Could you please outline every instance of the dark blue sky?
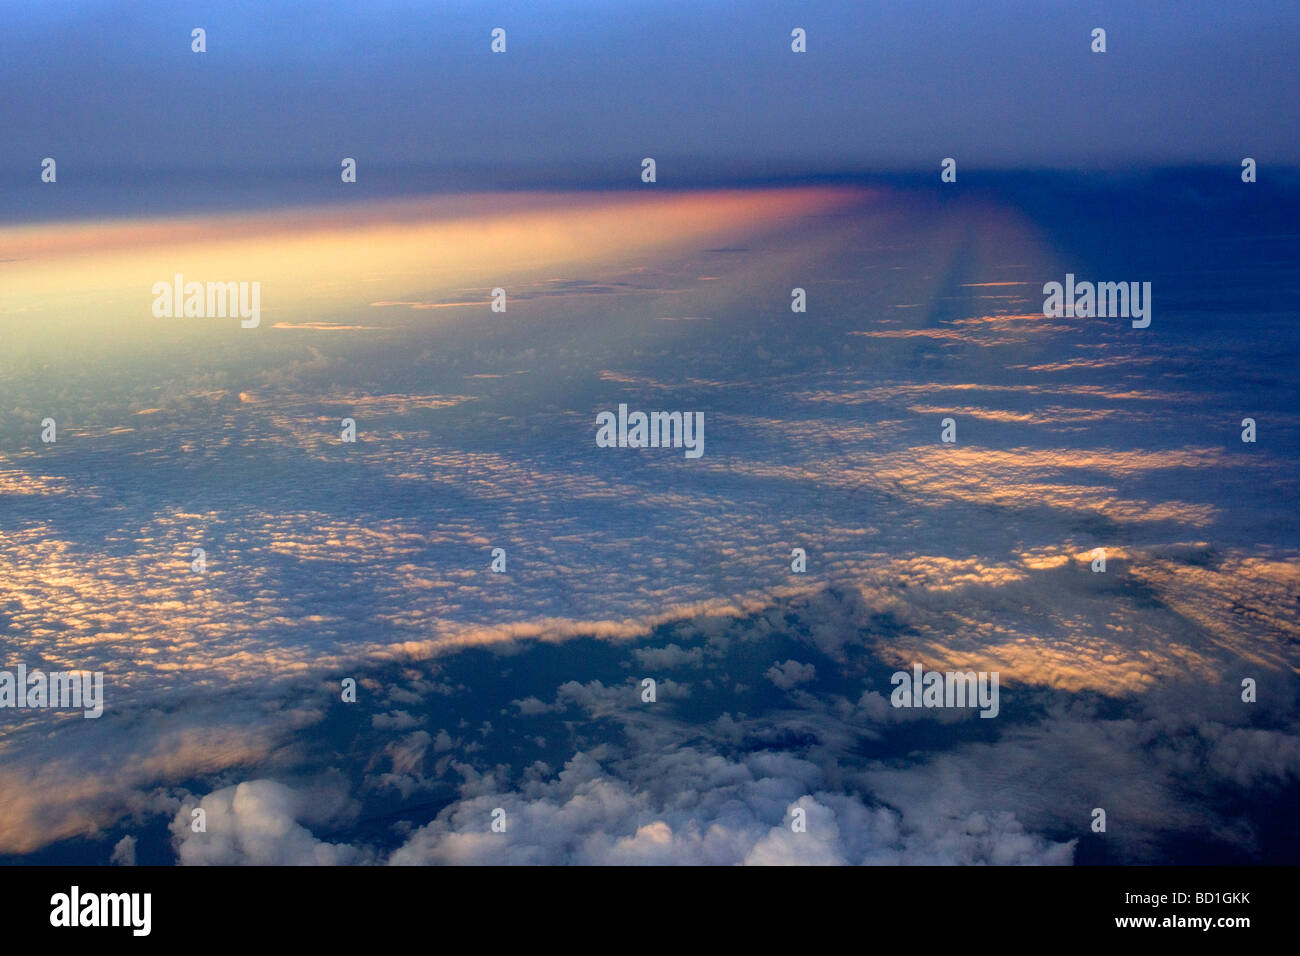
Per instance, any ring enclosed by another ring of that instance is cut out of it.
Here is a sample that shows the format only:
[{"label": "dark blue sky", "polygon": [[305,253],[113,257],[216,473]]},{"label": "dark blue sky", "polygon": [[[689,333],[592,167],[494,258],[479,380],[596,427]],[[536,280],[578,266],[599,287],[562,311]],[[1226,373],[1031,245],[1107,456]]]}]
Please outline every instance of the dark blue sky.
[{"label": "dark blue sky", "polygon": [[[5,1],[0,39],[0,169],[26,171],[50,154],[66,169],[332,167],[345,155],[358,157],[363,169],[411,163],[443,168],[624,163],[649,155],[726,170],[839,171],[933,167],[943,156],[956,156],[964,168],[1079,167],[1199,163],[1236,165],[1247,154],[1264,165],[1299,164],[1300,78],[1294,64],[1300,9],[1294,1],[1109,3],[945,2],[667,2],[575,0],[482,3],[304,2],[233,0],[187,4]],[[190,53],[188,32],[197,25],[208,30],[208,53]],[[1096,25],[1107,29],[1108,53],[1091,54],[1088,35]],[[508,53],[489,53],[490,29],[508,30]],[[790,52],[790,29],[808,30],[808,54]]]}]

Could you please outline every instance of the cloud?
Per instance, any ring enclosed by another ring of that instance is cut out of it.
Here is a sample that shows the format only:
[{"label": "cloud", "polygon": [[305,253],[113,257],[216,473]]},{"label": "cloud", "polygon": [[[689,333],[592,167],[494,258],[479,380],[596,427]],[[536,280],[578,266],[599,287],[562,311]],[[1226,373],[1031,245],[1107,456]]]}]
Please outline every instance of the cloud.
[{"label": "cloud", "polygon": [[530,696],[526,698],[512,701],[512,704],[518,707],[521,715],[526,716],[549,713],[557,709],[556,707],[545,703],[534,696]]},{"label": "cloud", "polygon": [[120,839],[114,847],[110,860],[110,864],[125,866],[136,866],[136,838],[128,834]]},{"label": "cloud", "polygon": [[206,812],[206,832],[194,833],[191,807],[182,808],[171,823],[174,850],[181,865],[343,865],[370,862],[370,852],[362,847],[320,841],[298,821],[313,811],[314,803],[310,796],[270,779],[258,779],[218,790],[203,798],[197,805]]},{"label": "cloud", "polygon": [[[714,865],[950,863],[1069,864],[1073,844],[1056,843],[1026,832],[1012,814],[949,816],[918,827],[888,807],[870,807],[855,796],[807,788],[821,777],[815,767],[785,755],[757,754],[736,762],[703,750],[686,748],[664,755],[641,754],[622,764],[624,771],[636,768],[635,779],[622,779],[585,754],[576,754],[552,781],[532,781],[518,792],[473,792],[441,812],[435,821],[419,829],[387,859],[393,865],[459,864]],[[492,811],[499,807],[506,811],[506,833],[491,832]],[[790,825],[795,807],[807,812],[807,830],[796,834]],[[468,780],[470,791],[481,789],[483,779]]]},{"label": "cloud", "polygon": [[782,664],[777,662],[765,672],[765,676],[780,689],[789,690],[799,684],[814,680],[816,673],[816,667],[811,664],[803,664],[791,659]]},{"label": "cloud", "polygon": [[[1106,799],[1122,821],[1109,842],[1136,859],[1159,859],[1158,836],[1171,831],[1253,848],[1249,810],[1223,808],[1220,793],[1269,795],[1295,786],[1294,685],[1300,567],[1291,540],[1290,417],[1270,415],[1267,442],[1248,448],[1213,424],[1243,386],[1226,361],[1209,377],[1171,333],[1132,360],[1130,337],[1043,322],[1020,305],[1002,315],[947,292],[986,276],[944,266],[973,229],[875,230],[882,220],[823,215],[872,248],[869,285],[938,237],[921,283],[899,275],[871,288],[847,285],[841,238],[745,246],[753,254],[671,264],[689,246],[757,233],[811,210],[843,212],[845,194],[754,191],[659,200],[558,197],[451,199],[289,216],[37,230],[52,242],[26,281],[36,298],[95,255],[154,278],[154,250],[199,252],[229,227],[236,271],[300,229],[284,290],[312,292],[282,325],[340,329],[365,314],[387,334],[241,337],[180,324],[104,321],[128,337],[18,394],[1,422],[0,493],[12,497],[13,517],[0,532],[0,614],[11,660],[106,670],[107,712],[102,722],[14,712],[0,730],[0,851],[27,852],[63,839],[116,839],[152,814],[173,819],[189,794],[279,778],[297,766],[336,765],[377,817],[428,829],[428,853],[443,858],[864,862],[1058,859],[1086,808]],[[711,451],[700,463],[595,451],[590,410],[649,393],[709,415]],[[1005,707],[997,721],[889,706],[888,673],[918,660],[933,669],[1000,670]],[[287,855],[310,856],[348,837],[278,790],[227,817],[280,821]],[[813,277],[822,331],[873,335],[819,334],[754,315],[754,296],[783,313],[786,290],[761,283],[788,273]],[[1215,708],[1246,674],[1261,681],[1257,723]],[[340,302],[469,303],[483,313],[463,324],[451,310],[348,310]],[[529,321],[492,316],[475,284],[505,283]],[[537,274],[479,276],[516,246],[536,253]],[[136,363],[143,336],[164,377],[118,374],[100,359]],[[47,403],[60,406],[60,443],[41,449],[32,439]],[[338,680],[353,673],[365,692],[354,713],[337,721]],[[450,240],[449,275],[429,277],[425,236]],[[960,445],[940,447],[935,419],[945,409],[963,420]],[[711,315],[710,323],[661,322],[649,294],[671,295],[672,315]],[[510,809],[509,840],[484,829],[483,810]],[[608,270],[588,261],[593,233],[611,237]],[[498,544],[510,551],[509,575],[490,574],[487,553]],[[466,781],[448,819],[430,821],[459,776]],[[336,430],[341,416],[356,415],[360,440],[344,447]],[[640,677],[654,676],[663,707],[640,702]],[[862,301],[928,303],[865,316]],[[62,340],[63,331],[34,320],[18,332]],[[808,574],[791,574],[790,548],[808,549]],[[527,842],[551,822],[570,843]],[[207,572],[190,572],[192,545],[209,548]],[[808,811],[809,833],[788,830],[791,807]],[[233,836],[212,855],[256,856]],[[1107,572],[1091,573],[1087,554],[1108,548]],[[400,838],[388,834],[368,852],[381,859]],[[143,294],[128,282],[123,316]],[[1018,347],[999,369],[997,342]],[[551,779],[567,759],[573,786]]]},{"label": "cloud", "polygon": [[221,773],[231,767],[256,764],[293,739],[294,732],[319,719],[319,714],[303,710],[274,710],[255,700],[247,700],[232,714],[226,702],[165,710],[106,711],[101,719],[68,721],[51,731],[43,713],[34,725],[0,739],[0,802],[6,809],[0,816],[0,852],[26,853],[56,841],[78,837],[93,837],[126,815],[151,812],[159,806],[157,787]]},{"label": "cloud", "polygon": [[661,648],[650,647],[633,649],[632,654],[643,667],[654,670],[670,670],[685,667],[698,667],[703,661],[703,648],[697,647],[685,650],[675,643],[671,643]]}]

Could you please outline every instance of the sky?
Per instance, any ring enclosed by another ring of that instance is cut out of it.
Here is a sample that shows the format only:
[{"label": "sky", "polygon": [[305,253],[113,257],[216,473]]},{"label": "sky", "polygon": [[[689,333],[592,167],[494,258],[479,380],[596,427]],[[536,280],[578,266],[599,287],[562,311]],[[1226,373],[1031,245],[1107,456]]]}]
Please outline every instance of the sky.
[{"label": "sky", "polygon": [[[1087,168],[1111,165],[1237,164],[1244,155],[1275,166],[1298,164],[1293,118],[1300,102],[1300,82],[1292,63],[1300,13],[1288,0],[1262,0],[1243,8],[1211,2],[1088,3],[778,2],[577,2],[529,3],[242,2],[178,5],[101,2],[7,3],[3,7],[0,169],[29,170],[35,157],[56,156],[71,175],[89,179],[172,168],[245,180],[290,168],[329,176],[344,155],[360,160],[359,184],[413,165],[447,173],[505,166],[541,186],[634,176],[644,155],[663,159],[666,183],[698,177],[931,168],[950,155],[969,168]],[[190,30],[200,25],[208,32],[207,53],[190,52]],[[488,52],[493,27],[507,29],[507,53]],[[807,30],[808,53],[791,53],[790,31]],[[1089,51],[1094,27],[1107,29],[1107,53]]]},{"label": "sky", "polygon": [[[1293,862],[1300,847],[1300,555],[1297,551],[1297,213],[1292,6],[978,5],[583,4],[471,6],[215,4],[211,6],[4,5],[0,253],[0,665],[104,673],[104,715],[0,707],[0,862],[107,864],[1172,864]],[[893,706],[891,675],[914,665],[1000,674],[999,714]],[[704,415],[705,449],[600,447],[597,416],[620,406]],[[1066,279],[1152,283],[1151,320],[1044,313],[1044,284]],[[184,280],[258,282],[260,319],[160,314],[154,286]],[[639,181],[643,156],[662,156],[656,184]],[[339,181],[339,157],[358,157],[356,186]],[[1108,53],[1087,51],[1092,26],[1108,28]],[[938,160],[959,157],[957,182],[940,182]],[[39,182],[39,159],[58,157],[57,182]],[[188,52],[194,25],[208,29],[208,53]],[[487,51],[495,25],[508,29],[507,54]],[[789,51],[792,27],[808,29],[809,53]],[[1245,155],[1259,160],[1258,182],[1241,179]]]}]

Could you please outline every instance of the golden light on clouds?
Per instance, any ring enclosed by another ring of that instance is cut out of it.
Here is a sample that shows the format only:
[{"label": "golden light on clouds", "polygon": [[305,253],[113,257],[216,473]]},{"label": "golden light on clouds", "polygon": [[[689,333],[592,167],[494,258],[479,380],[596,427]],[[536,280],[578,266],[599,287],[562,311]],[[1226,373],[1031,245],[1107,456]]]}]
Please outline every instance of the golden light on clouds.
[{"label": "golden light on clouds", "polygon": [[[796,217],[819,214],[865,198],[861,189],[796,188],[776,190],[636,193],[503,194],[362,203],[318,209],[144,221],[45,224],[0,230],[0,279],[5,291],[0,311],[34,313],[33,318],[110,324],[117,334],[145,334],[163,324],[222,323],[222,319],[184,320],[154,318],[152,285],[183,274],[186,282],[244,281],[261,283],[261,308],[276,321],[352,311],[387,302],[421,306],[487,304],[489,288],[574,270],[595,270],[763,232]],[[483,290],[482,299],[465,296],[466,290]],[[439,294],[460,293],[440,304]]]}]

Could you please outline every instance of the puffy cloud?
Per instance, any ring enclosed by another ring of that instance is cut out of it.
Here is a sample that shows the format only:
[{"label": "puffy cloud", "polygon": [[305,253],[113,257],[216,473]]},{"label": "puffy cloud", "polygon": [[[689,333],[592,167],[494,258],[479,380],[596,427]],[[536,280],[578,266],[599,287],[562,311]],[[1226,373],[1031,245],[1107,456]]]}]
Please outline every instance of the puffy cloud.
[{"label": "puffy cloud", "polygon": [[316,804],[311,796],[269,779],[260,779],[215,791],[198,802],[206,815],[206,832],[194,832],[191,807],[182,808],[171,823],[174,850],[182,865],[332,865],[366,863],[371,859],[370,851],[362,847],[320,841],[298,819],[311,815]]},{"label": "puffy cloud", "polygon": [[408,712],[403,710],[398,710],[385,714],[376,714],[371,717],[372,726],[377,729],[403,730],[419,726],[419,721]]},{"label": "puffy cloud", "polygon": [[661,648],[650,647],[633,649],[632,654],[643,667],[654,670],[668,670],[690,666],[699,666],[703,660],[703,648],[697,647],[685,650],[675,643],[671,643]]},{"label": "puffy cloud", "polygon": [[[467,781],[466,795],[418,830],[387,861],[395,865],[442,864],[848,864],[931,863],[1069,864],[1074,843],[1057,843],[1027,832],[1011,813],[948,815],[918,825],[892,808],[866,805],[859,796],[820,789],[821,773],[814,765],[785,754],[758,753],[736,761],[709,751],[689,747],[658,755],[642,752],[616,763],[624,776],[580,752],[552,780],[530,780],[519,791],[482,791],[482,777]],[[506,811],[506,832],[491,832],[492,812],[498,807]],[[796,833],[791,824],[796,807],[806,813],[806,830]]]},{"label": "puffy cloud", "polygon": [[512,704],[518,708],[521,715],[528,716],[542,714],[552,712],[557,708],[542,701],[535,696],[529,696],[529,697],[512,701]]},{"label": "puffy cloud", "polygon": [[120,839],[114,847],[110,860],[110,864],[125,866],[134,866],[136,862],[136,838],[131,835],[126,835]]},{"label": "puffy cloud", "polygon": [[791,659],[782,664],[777,662],[765,672],[765,676],[780,689],[789,690],[799,684],[814,680],[816,673],[816,667],[811,664],[803,664]]}]

